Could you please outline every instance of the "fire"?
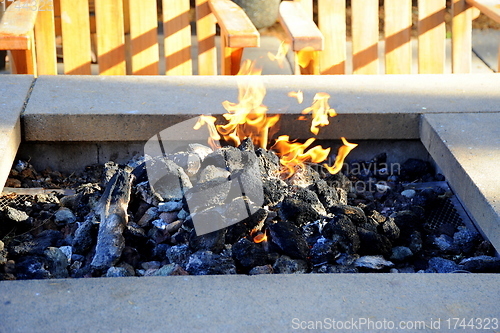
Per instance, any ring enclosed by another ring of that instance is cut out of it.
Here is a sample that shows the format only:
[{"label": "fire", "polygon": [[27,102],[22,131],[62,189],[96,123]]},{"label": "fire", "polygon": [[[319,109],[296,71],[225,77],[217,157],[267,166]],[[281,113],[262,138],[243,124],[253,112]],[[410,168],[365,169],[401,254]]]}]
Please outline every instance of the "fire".
[{"label": "fire", "polygon": [[276,55],[275,55],[270,52],[268,54],[269,59],[272,61],[276,61],[279,67],[282,68],[284,67],[284,60],[289,49],[289,45],[284,42],[283,41],[280,45],[280,46]]},{"label": "fire", "polygon": [[343,146],[339,147],[338,153],[333,166],[329,167],[326,163],[322,165],[332,174],[337,174],[341,169],[343,165],[344,161],[346,157],[350,152],[353,149],[358,146],[358,144],[350,143],[343,137],[341,137],[342,143],[343,141]]},{"label": "fire", "polygon": [[309,66],[310,62],[316,58],[316,53],[317,53],[312,47],[308,46],[297,52],[296,60],[300,67],[305,68]]},{"label": "fire", "polygon": [[289,92],[288,95],[289,97],[296,98],[299,104],[302,104],[304,96],[303,97],[303,92],[300,90],[296,92],[294,91]]},{"label": "fire", "polygon": [[312,106],[307,108],[302,111],[302,114],[312,113],[313,118],[310,129],[313,134],[317,135],[319,132],[319,127],[325,126],[329,124],[328,117],[333,117],[337,115],[335,110],[331,108],[328,103],[328,99],[330,98],[330,95],[326,93],[317,93],[314,98]]},{"label": "fire", "polygon": [[[238,80],[238,103],[225,101],[221,104],[227,112],[223,116],[228,123],[221,125],[215,125],[216,118],[211,116],[201,116],[193,128],[197,129],[204,125],[208,126],[210,135],[209,144],[214,149],[220,148],[219,141],[221,137],[227,142],[238,147],[245,138],[250,138],[256,147],[267,149],[271,135],[270,131],[279,120],[279,115],[267,116],[268,108],[262,103],[267,91],[259,77],[261,70],[255,68],[254,63],[247,60],[242,65],[238,75],[245,75],[245,80]],[[306,163],[320,163],[326,160],[330,152],[330,148],[324,148],[320,146],[311,147],[316,138],[310,138],[303,143],[291,141],[288,135],[279,136],[270,149],[274,150],[280,158],[284,178],[290,178],[298,168],[303,168]],[[328,105],[328,101],[331,96],[326,93],[317,93],[314,97],[312,105],[303,110],[300,119],[304,120],[308,114],[313,115],[310,130],[316,136],[319,132],[320,128],[329,124],[329,118],[337,115],[336,111]],[[338,154],[333,166],[322,164],[332,174],[337,173],[341,170],[344,159],[357,144],[349,143],[345,138],[341,138],[343,142],[343,146],[339,148]],[[288,96],[297,98],[298,102],[303,103],[303,91],[289,92]],[[274,58],[279,59],[281,54],[284,50],[284,43]],[[303,50],[304,57],[308,54],[308,50]]]},{"label": "fire", "polygon": [[264,233],[257,229],[253,229],[250,233],[250,236],[254,238],[253,239],[254,243],[259,243],[266,242],[267,240],[267,235],[264,231]]}]

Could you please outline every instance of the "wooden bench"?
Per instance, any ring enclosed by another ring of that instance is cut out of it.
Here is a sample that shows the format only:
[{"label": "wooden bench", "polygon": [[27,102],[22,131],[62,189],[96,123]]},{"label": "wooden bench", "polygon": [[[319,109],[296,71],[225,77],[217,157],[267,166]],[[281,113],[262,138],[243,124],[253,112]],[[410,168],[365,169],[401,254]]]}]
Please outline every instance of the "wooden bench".
[{"label": "wooden bench", "polygon": [[[57,74],[56,36],[62,36],[62,53],[65,74],[74,74],[85,75],[91,74],[92,50],[94,45],[99,75],[159,75],[159,63],[164,60],[167,75],[192,75],[190,0],[162,0],[162,17],[164,56],[160,61],[157,4],[157,0],[77,0],[18,0],[14,2],[4,0],[9,5],[0,22],[0,50],[10,50],[11,73],[42,75],[52,75]],[[217,59],[215,41],[216,23],[220,26],[221,44],[221,74],[234,74],[238,73],[243,47],[259,47],[260,35],[242,9],[229,0],[196,0],[196,23],[198,50],[198,75],[217,75]]]},{"label": "wooden bench", "polygon": [[[412,74],[412,48],[411,44],[412,16],[412,0],[384,0],[384,25],[385,59],[379,59],[379,0],[351,0],[352,20],[352,65],[354,74],[379,74],[379,61],[385,61],[385,74]],[[280,19],[296,57],[300,61],[306,47],[305,57],[311,59],[307,66],[296,71],[305,74],[345,74],[348,57],[346,50],[346,0],[317,0],[318,11],[318,22],[317,27],[312,20],[313,10],[313,0],[282,1],[280,9]],[[446,35],[445,22],[446,0],[418,0],[418,73],[444,73],[445,63],[445,45]],[[452,17],[451,56],[453,73],[470,73],[471,69],[472,45],[471,41],[472,21],[480,14],[478,10],[500,23],[500,0],[452,0],[450,11]]]}]

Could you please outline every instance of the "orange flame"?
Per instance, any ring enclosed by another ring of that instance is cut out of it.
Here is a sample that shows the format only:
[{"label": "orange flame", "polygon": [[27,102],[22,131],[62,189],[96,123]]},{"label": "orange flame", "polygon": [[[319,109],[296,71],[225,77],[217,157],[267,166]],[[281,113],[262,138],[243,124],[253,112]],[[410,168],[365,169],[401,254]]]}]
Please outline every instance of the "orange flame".
[{"label": "orange flame", "polygon": [[193,129],[197,130],[203,126],[203,125],[207,125],[209,132],[209,134],[208,143],[213,150],[219,149],[220,147],[219,141],[221,138],[218,133],[216,128],[215,125],[216,118],[212,116],[210,116],[200,115],[198,120],[194,126]]},{"label": "orange flame", "polygon": [[302,114],[312,113],[313,118],[310,129],[313,134],[317,135],[319,132],[319,126],[325,126],[329,124],[328,116],[333,117],[337,115],[334,109],[330,108],[328,101],[330,95],[326,93],[317,93],[314,98],[312,106],[307,108],[302,111]]},{"label": "orange flame", "polygon": [[297,52],[296,60],[298,63],[300,67],[305,68],[309,65],[311,61],[315,59],[317,53],[312,47],[308,46]]},{"label": "orange flame", "polygon": [[259,243],[266,242],[267,240],[267,236],[266,232],[262,232],[258,229],[253,229],[250,233],[250,235],[253,239],[254,243]]},{"label": "orange flame", "polygon": [[284,42],[282,42],[276,54],[277,55],[275,55],[270,52],[268,52],[268,58],[272,61],[276,61],[279,67],[282,68],[284,67],[284,61],[289,48],[288,44]]},{"label": "orange flame", "polygon": [[353,149],[359,145],[354,143],[349,143],[344,137],[340,137],[344,145],[339,148],[338,153],[333,166],[328,166],[327,164],[323,164],[323,165],[331,174],[335,174],[339,172],[342,168],[344,161],[346,157],[350,152]]},{"label": "orange flame", "polygon": [[300,90],[296,92],[294,91],[289,92],[288,95],[289,97],[296,98],[299,104],[302,104],[304,98],[303,94],[304,93]]}]

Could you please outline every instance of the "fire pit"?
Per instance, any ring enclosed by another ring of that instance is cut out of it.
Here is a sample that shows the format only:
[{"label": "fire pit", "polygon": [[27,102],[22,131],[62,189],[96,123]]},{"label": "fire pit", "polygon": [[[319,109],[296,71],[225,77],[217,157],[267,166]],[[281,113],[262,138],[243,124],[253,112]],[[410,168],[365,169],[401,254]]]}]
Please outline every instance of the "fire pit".
[{"label": "fire pit", "polygon": [[[458,112],[477,121],[487,118],[495,119],[496,113],[469,114],[479,108],[475,100],[462,92],[476,86],[484,89],[475,96],[481,100],[482,111],[494,112],[499,98],[487,89],[494,86],[494,82],[485,83],[486,77],[468,77],[468,85],[464,86],[446,77],[421,76],[406,86],[400,86],[403,77],[372,77],[349,78],[263,77],[268,93],[264,102],[273,113],[282,114],[281,133],[293,133],[294,137],[305,141],[310,135],[308,126],[298,127],[295,120],[302,109],[287,96],[289,91],[303,90],[310,99],[317,91],[325,91],[331,95],[330,103],[340,115],[331,119],[331,125],[320,130],[318,139],[338,142],[341,136],[366,147],[370,146],[401,147],[405,150],[412,149],[411,155],[427,159],[425,146],[488,239],[498,248],[498,207],[481,187],[471,186],[470,168],[453,154],[455,148],[444,143],[441,137],[453,134],[443,130],[443,118],[450,122],[447,112]],[[235,78],[109,78],[41,77],[36,82],[24,115],[24,142],[19,153],[20,157],[34,156],[31,162],[40,168],[57,166],[58,170],[66,171],[95,162],[104,162],[111,159],[122,162],[141,151],[144,141],[165,128],[211,110],[220,110],[221,100],[236,100],[237,88]],[[353,150],[352,158],[368,160],[377,154],[376,150],[363,149],[357,156]],[[494,179],[490,182],[494,189],[498,181]],[[83,120],[89,125],[84,128],[80,125]],[[471,120],[471,126],[479,126]],[[464,187],[461,181],[469,182]]]}]

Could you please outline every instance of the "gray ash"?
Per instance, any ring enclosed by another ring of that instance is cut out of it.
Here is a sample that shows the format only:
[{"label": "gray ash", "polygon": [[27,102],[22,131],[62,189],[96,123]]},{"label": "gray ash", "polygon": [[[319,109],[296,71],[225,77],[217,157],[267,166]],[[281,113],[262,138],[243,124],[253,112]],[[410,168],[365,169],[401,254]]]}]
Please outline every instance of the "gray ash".
[{"label": "gray ash", "polygon": [[[87,167],[82,173],[67,175],[51,170],[36,171],[29,163],[20,161],[14,165],[6,186],[20,188],[71,189],[64,192],[40,191],[34,194],[1,194],[0,199],[0,279],[34,279],[74,277],[230,274],[266,274],[368,272],[500,272],[500,259],[496,258],[492,246],[477,233],[464,225],[450,203],[451,192],[444,184],[444,176],[434,173],[429,163],[413,158],[394,168],[386,163],[387,157],[383,153],[367,161],[353,161],[345,165],[342,173],[330,175],[320,166],[310,164],[289,179],[279,179],[279,158],[272,152],[255,148],[246,140],[239,149],[230,147],[213,152],[207,147],[197,145],[164,157],[136,157],[125,166],[111,162]],[[175,186],[149,186],[147,160],[165,166],[169,174],[162,177],[180,179]],[[214,221],[226,227],[201,235],[197,235],[197,226],[204,225],[208,228]]]}]

